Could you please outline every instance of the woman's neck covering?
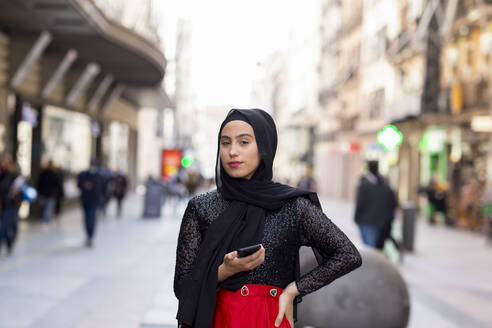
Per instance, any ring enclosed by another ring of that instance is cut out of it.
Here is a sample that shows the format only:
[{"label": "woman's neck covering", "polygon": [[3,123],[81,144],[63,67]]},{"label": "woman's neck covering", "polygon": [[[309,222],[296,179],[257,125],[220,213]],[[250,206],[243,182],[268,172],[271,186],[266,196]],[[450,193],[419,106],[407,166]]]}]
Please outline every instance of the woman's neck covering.
[{"label": "woman's neck covering", "polygon": [[[218,136],[218,146],[216,166],[216,182],[218,191],[224,199],[229,200],[230,204],[218,218],[211,223],[207,230],[202,235],[202,242],[190,278],[179,292],[179,307],[177,317],[178,321],[197,328],[209,328],[212,322],[215,304],[218,268],[222,262],[225,255],[239,248],[262,242],[266,211],[278,210],[290,199],[300,196],[305,196],[318,206],[321,206],[316,193],[273,182],[272,178],[273,174],[272,170],[277,144],[277,133],[274,121],[270,115],[261,109],[232,109],[221,125]],[[234,120],[243,120],[253,127],[260,157],[260,163],[250,180],[230,177],[223,167],[220,158],[220,139],[222,130],[227,123]],[[234,291],[239,290],[245,283],[249,270],[230,277],[221,283],[219,287]],[[297,263],[297,278],[299,275],[299,263]]]}]

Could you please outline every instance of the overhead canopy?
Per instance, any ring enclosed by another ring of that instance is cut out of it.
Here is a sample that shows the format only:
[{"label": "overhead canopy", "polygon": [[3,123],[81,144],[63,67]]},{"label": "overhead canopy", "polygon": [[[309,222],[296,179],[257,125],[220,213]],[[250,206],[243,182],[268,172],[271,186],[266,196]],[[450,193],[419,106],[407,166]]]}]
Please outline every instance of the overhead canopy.
[{"label": "overhead canopy", "polygon": [[47,50],[47,54],[54,53],[59,53],[60,57],[70,49],[75,49],[78,53],[76,65],[82,67],[91,62],[98,64],[105,73],[113,75],[116,81],[133,86],[149,86],[153,87],[160,83],[165,73],[166,60],[158,45],[154,44],[132,31],[106,18],[92,0],[1,0],[0,5],[0,28],[8,33],[30,37],[36,37],[43,31],[48,31],[54,36]]},{"label": "overhead canopy", "polygon": [[141,107],[148,107],[155,108],[159,109],[170,108],[174,109],[175,107],[169,97],[161,87],[149,88],[130,87],[125,89],[123,97],[132,103]]}]

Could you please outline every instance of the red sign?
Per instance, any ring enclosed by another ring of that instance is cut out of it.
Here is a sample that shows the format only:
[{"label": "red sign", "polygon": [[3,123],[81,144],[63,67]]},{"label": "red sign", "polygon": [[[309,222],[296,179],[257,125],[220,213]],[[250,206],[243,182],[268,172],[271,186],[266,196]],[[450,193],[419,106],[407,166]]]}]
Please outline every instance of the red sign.
[{"label": "red sign", "polygon": [[350,146],[349,148],[350,152],[360,152],[362,148],[360,143],[356,142],[350,142]]},{"label": "red sign", "polygon": [[164,180],[168,180],[172,175],[176,174],[181,164],[182,157],[182,153],[181,149],[164,149],[162,152],[161,171],[161,175]]}]

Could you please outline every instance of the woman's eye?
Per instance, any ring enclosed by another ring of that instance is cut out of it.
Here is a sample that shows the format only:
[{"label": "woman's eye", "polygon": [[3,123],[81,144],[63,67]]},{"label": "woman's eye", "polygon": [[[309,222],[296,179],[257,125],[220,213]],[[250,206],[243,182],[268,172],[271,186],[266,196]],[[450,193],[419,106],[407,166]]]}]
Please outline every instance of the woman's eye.
[{"label": "woman's eye", "polygon": [[240,143],[244,145],[249,144],[249,142],[244,140],[240,142]]},{"label": "woman's eye", "polygon": [[220,145],[225,146],[230,144],[230,143],[225,141],[220,143],[222,144]]}]

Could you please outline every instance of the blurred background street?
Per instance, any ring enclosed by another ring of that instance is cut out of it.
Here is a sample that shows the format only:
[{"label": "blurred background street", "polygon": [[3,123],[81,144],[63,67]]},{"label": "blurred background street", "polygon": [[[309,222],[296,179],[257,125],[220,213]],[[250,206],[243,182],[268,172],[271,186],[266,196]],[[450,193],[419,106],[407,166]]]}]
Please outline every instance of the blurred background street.
[{"label": "blurred background street", "polygon": [[[15,257],[0,259],[0,289],[2,293],[0,313],[2,327],[174,327],[177,303],[172,290],[175,250],[181,215],[186,201],[177,206],[175,212],[173,204],[166,205],[160,219],[141,220],[142,198],[132,194],[127,204],[124,217],[120,220],[115,218],[116,205],[112,203],[108,210],[108,216],[101,221],[94,249],[87,249],[80,233],[82,213],[78,210],[70,210],[60,219],[60,223],[44,229],[38,224],[25,224],[21,225],[22,234],[17,246]],[[410,327],[490,327],[490,310],[492,303],[491,277],[492,263],[483,259],[492,257],[492,248],[484,248],[486,240],[464,231],[451,230],[445,227],[430,227],[420,220],[417,225],[418,247],[414,254],[406,254],[403,263],[397,264],[409,286],[411,303]],[[349,203],[328,199],[322,201],[324,210],[348,235],[359,247],[363,247],[360,236],[351,219],[353,208]],[[462,244],[468,244],[474,252],[463,249]]]},{"label": "blurred background street", "polygon": [[[338,308],[331,309],[342,317],[351,311],[366,312],[368,327],[492,327],[492,66],[492,1],[486,0],[253,0],[247,1],[226,0],[0,0],[0,327],[175,327],[177,302],[173,292],[175,251],[180,222],[189,198],[213,189],[219,125],[231,108],[262,108],[272,115],[277,125],[279,142],[274,167],[274,181],[318,192],[326,214],[361,248],[377,254],[363,259],[362,278],[355,272],[342,278],[369,292],[345,289],[338,281],[327,287]],[[386,208],[396,208],[396,218],[383,221],[377,216],[370,222],[366,188],[385,185],[391,198]],[[398,302],[380,301],[388,310],[378,312],[362,295],[378,295],[397,296]],[[377,277],[393,271],[401,286]],[[400,321],[385,325],[368,324],[388,319],[396,312]],[[367,236],[378,228],[378,241]],[[370,276],[377,280],[358,281]]]}]

